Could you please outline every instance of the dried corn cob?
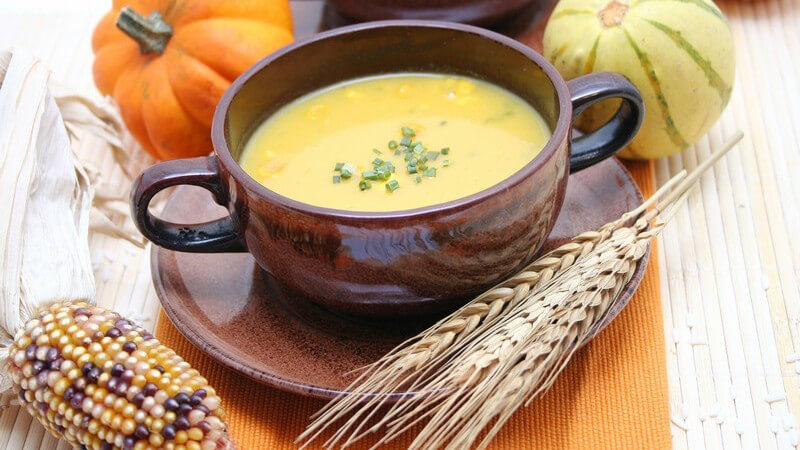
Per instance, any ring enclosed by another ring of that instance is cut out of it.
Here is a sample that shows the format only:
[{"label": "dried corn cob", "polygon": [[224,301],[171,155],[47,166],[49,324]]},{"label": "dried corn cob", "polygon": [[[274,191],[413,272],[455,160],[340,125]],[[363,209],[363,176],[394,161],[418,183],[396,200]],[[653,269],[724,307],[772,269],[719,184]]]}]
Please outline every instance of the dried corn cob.
[{"label": "dried corn cob", "polygon": [[163,345],[144,329],[113,312],[81,303],[61,303],[42,310],[18,332],[10,352],[10,373],[19,397],[30,413],[46,426],[51,433],[81,448],[92,449],[143,449],[204,450],[227,449],[233,447],[227,435],[219,397],[200,374],[172,350]]}]

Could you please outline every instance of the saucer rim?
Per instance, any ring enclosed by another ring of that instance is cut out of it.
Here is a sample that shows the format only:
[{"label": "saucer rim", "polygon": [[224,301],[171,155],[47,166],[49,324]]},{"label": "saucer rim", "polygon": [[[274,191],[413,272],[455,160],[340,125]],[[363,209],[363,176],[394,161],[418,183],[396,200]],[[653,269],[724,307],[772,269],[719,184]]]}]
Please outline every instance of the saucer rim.
[{"label": "saucer rim", "polygon": [[[201,334],[183,321],[173,306],[173,302],[168,301],[167,284],[162,277],[166,271],[162,271],[159,266],[160,252],[174,252],[151,244],[150,257],[150,264],[153,283],[160,305],[173,325],[185,338],[202,352],[226,367],[244,375],[259,383],[292,393],[320,399],[331,399],[339,395],[348,393],[346,388],[340,390],[293,381],[258,368],[244,360],[235,358],[214,344],[203,338]],[[607,315],[605,319],[594,327],[584,345],[593,339],[615,319],[619,316],[639,287],[649,264],[652,248],[651,242],[631,278],[621,293],[617,306]],[[639,202],[644,202],[643,194],[627,169],[615,156],[612,159],[632,187]],[[391,394],[399,398],[408,394],[404,392]],[[167,200],[167,207],[174,197]]]}]

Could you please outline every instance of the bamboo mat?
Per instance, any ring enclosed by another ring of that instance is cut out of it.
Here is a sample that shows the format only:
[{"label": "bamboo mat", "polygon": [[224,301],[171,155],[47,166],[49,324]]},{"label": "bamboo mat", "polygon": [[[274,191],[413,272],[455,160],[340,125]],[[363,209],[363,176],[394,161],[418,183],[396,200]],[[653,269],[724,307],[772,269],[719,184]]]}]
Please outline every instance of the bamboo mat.
[{"label": "bamboo mat", "polygon": [[[737,128],[746,132],[744,142],[713,169],[661,237],[659,257],[672,418],[673,448],[785,449],[795,447],[800,439],[795,414],[800,414],[800,362],[787,362],[800,348],[800,233],[796,233],[800,219],[800,65],[794,59],[800,57],[800,0],[739,0],[719,4],[730,20],[737,48],[737,78],[731,102],[718,125],[690,151],[656,162],[656,181],[660,184],[681,169],[695,166]],[[0,46],[20,46],[41,58],[61,82],[83,93],[98,95],[91,82],[90,30],[108,7],[104,0],[28,0],[24,2],[0,1]],[[128,243],[102,236],[93,236],[91,246],[98,291],[98,302],[153,328],[158,307],[150,277],[148,253]],[[0,412],[0,449],[68,449],[67,444],[57,442],[19,408],[11,407]],[[124,195],[130,183],[98,141],[86,136],[78,147],[83,159],[104,172],[111,188]],[[319,2],[295,2],[299,22],[318,15]],[[307,22],[297,28],[312,28]]]}]

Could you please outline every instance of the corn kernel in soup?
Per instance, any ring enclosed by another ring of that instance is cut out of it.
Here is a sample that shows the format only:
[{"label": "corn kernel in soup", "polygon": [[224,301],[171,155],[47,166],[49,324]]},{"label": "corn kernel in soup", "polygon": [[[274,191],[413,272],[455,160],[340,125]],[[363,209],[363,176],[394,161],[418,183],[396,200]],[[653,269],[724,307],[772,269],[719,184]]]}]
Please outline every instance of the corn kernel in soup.
[{"label": "corn kernel in soup", "polygon": [[248,174],[274,192],[307,204],[343,210],[376,212],[412,209],[446,202],[474,194],[506,179],[533,159],[550,138],[550,131],[537,111],[518,96],[493,84],[465,77],[422,73],[389,75],[352,80],[310,93],[283,107],[259,125],[245,146],[239,163]]}]

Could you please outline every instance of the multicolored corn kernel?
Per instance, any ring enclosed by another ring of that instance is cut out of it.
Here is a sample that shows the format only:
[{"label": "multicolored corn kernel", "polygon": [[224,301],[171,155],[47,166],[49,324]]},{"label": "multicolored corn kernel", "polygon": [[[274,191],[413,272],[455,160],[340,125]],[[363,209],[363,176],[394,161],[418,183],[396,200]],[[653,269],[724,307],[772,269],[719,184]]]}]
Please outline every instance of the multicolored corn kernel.
[{"label": "multicolored corn kernel", "polygon": [[19,331],[10,350],[10,373],[17,393],[23,405],[53,434],[80,448],[91,449],[179,449],[219,450],[234,448],[227,434],[219,398],[201,375],[172,350],[163,345],[143,328],[111,311],[81,303],[61,303],[42,310]]}]

